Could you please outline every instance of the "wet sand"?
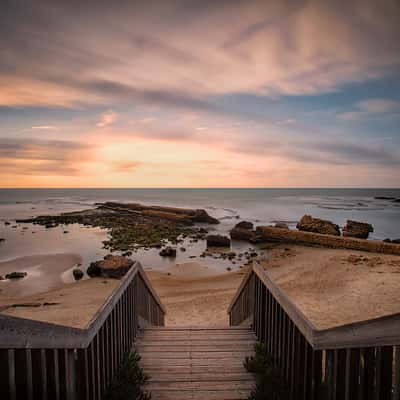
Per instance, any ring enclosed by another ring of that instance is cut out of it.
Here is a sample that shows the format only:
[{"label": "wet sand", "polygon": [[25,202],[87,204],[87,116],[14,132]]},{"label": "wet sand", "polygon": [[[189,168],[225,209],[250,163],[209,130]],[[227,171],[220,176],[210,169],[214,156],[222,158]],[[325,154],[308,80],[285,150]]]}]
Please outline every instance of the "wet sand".
[{"label": "wet sand", "polygon": [[9,273],[14,271],[21,272],[27,272],[27,276],[21,279],[5,280],[0,280],[0,305],[2,298],[18,298],[44,292],[62,287],[66,283],[74,282],[72,271],[82,260],[80,256],[76,254],[63,253],[65,254],[59,254],[35,255],[16,258],[6,261],[0,262],[0,276],[4,276]]}]

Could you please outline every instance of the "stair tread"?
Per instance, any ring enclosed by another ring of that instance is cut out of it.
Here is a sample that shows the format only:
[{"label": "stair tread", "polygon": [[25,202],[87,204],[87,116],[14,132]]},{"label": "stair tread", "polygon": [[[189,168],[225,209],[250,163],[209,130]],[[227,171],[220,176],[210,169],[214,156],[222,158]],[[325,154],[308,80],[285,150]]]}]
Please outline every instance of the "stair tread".
[{"label": "stair tread", "polygon": [[141,356],[140,364],[150,379],[144,388],[152,394],[152,399],[159,400],[184,400],[188,399],[229,400],[247,399],[255,383],[254,376],[247,372],[243,364],[245,358],[254,353],[255,335],[248,327],[150,327],[142,330],[135,344],[135,348]]}]

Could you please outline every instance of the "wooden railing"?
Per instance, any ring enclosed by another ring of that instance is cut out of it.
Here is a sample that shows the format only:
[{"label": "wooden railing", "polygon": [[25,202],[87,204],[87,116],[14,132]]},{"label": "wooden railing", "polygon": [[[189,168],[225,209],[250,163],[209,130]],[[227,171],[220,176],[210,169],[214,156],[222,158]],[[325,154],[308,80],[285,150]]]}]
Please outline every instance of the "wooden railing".
[{"label": "wooden railing", "polygon": [[0,398],[14,400],[99,400],[103,398],[106,389],[122,360],[123,356],[131,350],[140,324],[163,325],[165,310],[139,263],[135,263],[109,298],[84,329],[74,328],[4,315],[0,315]]},{"label": "wooden railing", "polygon": [[400,400],[400,314],[380,318],[341,326],[330,329],[320,330],[315,327],[257,263],[255,263],[242,282],[228,309],[231,325],[239,325],[250,321],[258,340],[266,344],[269,353],[290,391],[290,399],[296,400]]}]

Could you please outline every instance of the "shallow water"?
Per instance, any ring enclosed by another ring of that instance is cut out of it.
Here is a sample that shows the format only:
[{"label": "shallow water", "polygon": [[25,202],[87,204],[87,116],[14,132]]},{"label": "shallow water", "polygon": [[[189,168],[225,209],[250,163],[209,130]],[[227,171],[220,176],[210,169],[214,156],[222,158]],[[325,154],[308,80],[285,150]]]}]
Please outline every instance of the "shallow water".
[{"label": "shallow water", "polygon": [[[0,261],[8,260],[16,257],[35,254],[76,253],[82,257],[84,266],[95,260],[103,257],[108,252],[102,248],[102,241],[108,237],[105,230],[74,225],[49,229],[29,224],[14,224],[15,219],[46,214],[85,209],[94,206],[95,202],[116,201],[195,208],[205,208],[209,214],[219,219],[222,224],[206,227],[225,234],[240,220],[249,220],[259,225],[272,223],[276,221],[286,221],[292,228],[303,214],[307,214],[331,220],[343,227],[347,218],[371,223],[374,227],[373,239],[396,238],[400,237],[400,204],[384,200],[373,199],[377,196],[387,196],[400,198],[400,189],[0,189],[0,237],[7,240],[0,244]],[[233,264],[229,261],[208,257],[204,259],[198,257],[205,249],[204,241],[193,243],[186,241],[178,246],[177,259],[162,258],[158,255],[159,249],[140,250],[132,256],[139,261],[147,268],[163,269],[176,262],[202,261],[219,271],[225,271],[227,267],[238,268],[240,264]],[[231,249],[236,252],[242,252],[252,247],[245,243],[234,242]],[[12,225],[5,225],[3,221],[10,221]],[[178,249],[185,246],[185,252]]]}]

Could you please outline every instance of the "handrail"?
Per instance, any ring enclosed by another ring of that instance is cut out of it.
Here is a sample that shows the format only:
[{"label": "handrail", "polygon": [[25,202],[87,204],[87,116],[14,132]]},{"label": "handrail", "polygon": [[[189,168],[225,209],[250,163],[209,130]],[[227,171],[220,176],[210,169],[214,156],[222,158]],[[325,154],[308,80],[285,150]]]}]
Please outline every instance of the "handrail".
[{"label": "handrail", "polygon": [[247,273],[232,300],[228,308],[228,313],[231,313],[233,308],[247,284],[253,273],[258,277],[272,294],[281,306],[305,337],[314,350],[323,349],[335,349],[340,348],[394,345],[400,345],[400,313],[385,316],[369,320],[365,320],[326,329],[318,329],[290,299],[286,293],[274,282],[268,274],[257,262],[253,262],[252,266]]},{"label": "handrail", "polygon": [[151,295],[164,314],[166,314],[166,310],[151,284],[139,262],[136,262],[122,279],[120,284],[112,293],[84,328],[76,328],[58,324],[33,320],[19,317],[4,315],[0,314],[0,348],[62,348],[69,349],[86,348],[100,329],[107,318],[129,285],[137,274],[142,278]]}]

